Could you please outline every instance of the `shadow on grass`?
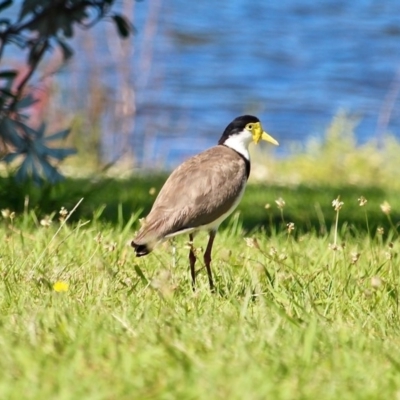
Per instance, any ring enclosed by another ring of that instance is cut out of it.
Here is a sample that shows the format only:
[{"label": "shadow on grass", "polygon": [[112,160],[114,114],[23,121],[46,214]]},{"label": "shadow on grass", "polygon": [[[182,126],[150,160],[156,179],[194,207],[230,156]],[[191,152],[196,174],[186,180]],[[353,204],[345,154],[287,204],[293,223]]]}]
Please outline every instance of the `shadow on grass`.
[{"label": "shadow on grass", "polygon": [[[367,230],[366,213],[371,234],[375,234],[377,227],[381,226],[388,230],[390,226],[387,216],[382,213],[379,205],[385,200],[389,201],[393,210],[400,210],[400,198],[399,193],[372,187],[345,186],[341,187],[313,187],[301,186],[291,187],[264,185],[248,185],[243,199],[238,209],[243,227],[247,230],[263,228],[269,231],[273,229],[285,229],[287,222],[294,222],[298,233],[313,231],[323,234],[330,230],[335,219],[335,212],[332,207],[332,201],[339,196],[345,204],[340,212],[340,226],[354,233]],[[21,214],[26,208],[35,210],[38,216],[58,212],[62,206],[70,211],[83,196],[84,200],[70,220],[92,219],[95,212],[100,215],[98,219],[114,224],[126,221],[134,214],[146,215],[150,209],[154,200],[167,176],[141,176],[125,180],[103,179],[97,181],[88,179],[68,179],[55,186],[45,186],[39,189],[30,184],[19,186],[10,178],[0,178],[0,209],[8,208]],[[360,207],[357,200],[361,195],[369,200],[365,207]],[[275,200],[281,197],[286,203],[283,210],[278,209]],[[400,219],[400,213],[392,211],[391,217],[395,225]],[[102,213],[97,211],[104,207]],[[266,208],[267,203],[270,207]]]}]

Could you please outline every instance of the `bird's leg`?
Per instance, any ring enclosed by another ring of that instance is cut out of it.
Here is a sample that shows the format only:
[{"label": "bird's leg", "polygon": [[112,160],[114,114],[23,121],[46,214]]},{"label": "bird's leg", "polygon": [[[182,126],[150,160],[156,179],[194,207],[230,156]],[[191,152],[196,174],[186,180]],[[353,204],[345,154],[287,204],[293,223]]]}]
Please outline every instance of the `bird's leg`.
[{"label": "bird's leg", "polygon": [[194,252],[193,243],[193,238],[194,240],[193,234],[189,234],[189,243],[190,249],[189,256],[190,268],[192,280],[192,287],[193,291],[195,291],[195,287],[196,273],[195,269],[196,257]]},{"label": "bird's leg", "polygon": [[209,239],[206,250],[204,254],[204,261],[207,271],[209,281],[210,289],[213,293],[214,291],[214,287],[211,268],[210,264],[211,262],[211,253],[214,240],[216,235],[216,231],[213,230],[209,232]]}]

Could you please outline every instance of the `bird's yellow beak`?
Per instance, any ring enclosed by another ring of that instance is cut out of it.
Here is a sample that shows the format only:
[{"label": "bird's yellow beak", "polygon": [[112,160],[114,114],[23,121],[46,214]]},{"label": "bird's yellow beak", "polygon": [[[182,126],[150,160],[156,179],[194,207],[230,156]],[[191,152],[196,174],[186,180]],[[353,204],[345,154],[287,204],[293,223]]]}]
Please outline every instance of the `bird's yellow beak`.
[{"label": "bird's yellow beak", "polygon": [[254,143],[258,144],[259,141],[262,140],[269,142],[275,145],[279,145],[278,141],[277,141],[263,130],[262,126],[260,122],[258,122],[254,124],[253,132],[253,139]]}]

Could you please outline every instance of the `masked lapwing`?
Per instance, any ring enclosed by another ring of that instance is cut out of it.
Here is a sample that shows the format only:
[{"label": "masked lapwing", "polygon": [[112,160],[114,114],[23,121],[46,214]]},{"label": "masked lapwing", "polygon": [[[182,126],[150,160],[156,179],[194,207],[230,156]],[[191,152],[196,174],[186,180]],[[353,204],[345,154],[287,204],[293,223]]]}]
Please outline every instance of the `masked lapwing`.
[{"label": "masked lapwing", "polygon": [[199,231],[208,231],[209,239],[204,255],[204,263],[207,271],[211,291],[214,287],[210,264],[212,247],[218,227],[234,210],[241,200],[250,172],[250,160],[248,147],[251,142],[258,143],[261,139],[278,146],[278,142],[264,131],[258,118],[250,115],[244,115],[233,120],[225,129],[217,145],[188,159],[175,169],[165,183],[158,195],[149,214],[144,220],[140,229],[131,243],[138,257],[144,256],[151,252],[156,245],[165,240],[181,234],[188,234],[190,244],[189,259],[193,290],[195,286],[196,275],[195,266],[196,258],[193,246],[194,235]]}]

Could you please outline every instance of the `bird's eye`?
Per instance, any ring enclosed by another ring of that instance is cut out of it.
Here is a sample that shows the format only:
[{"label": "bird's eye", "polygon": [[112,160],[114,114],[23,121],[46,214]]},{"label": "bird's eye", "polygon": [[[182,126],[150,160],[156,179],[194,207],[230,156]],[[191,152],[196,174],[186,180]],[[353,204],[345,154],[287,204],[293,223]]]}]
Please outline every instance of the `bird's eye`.
[{"label": "bird's eye", "polygon": [[251,124],[249,124],[248,127],[248,129],[252,130],[253,129],[253,125]]}]

